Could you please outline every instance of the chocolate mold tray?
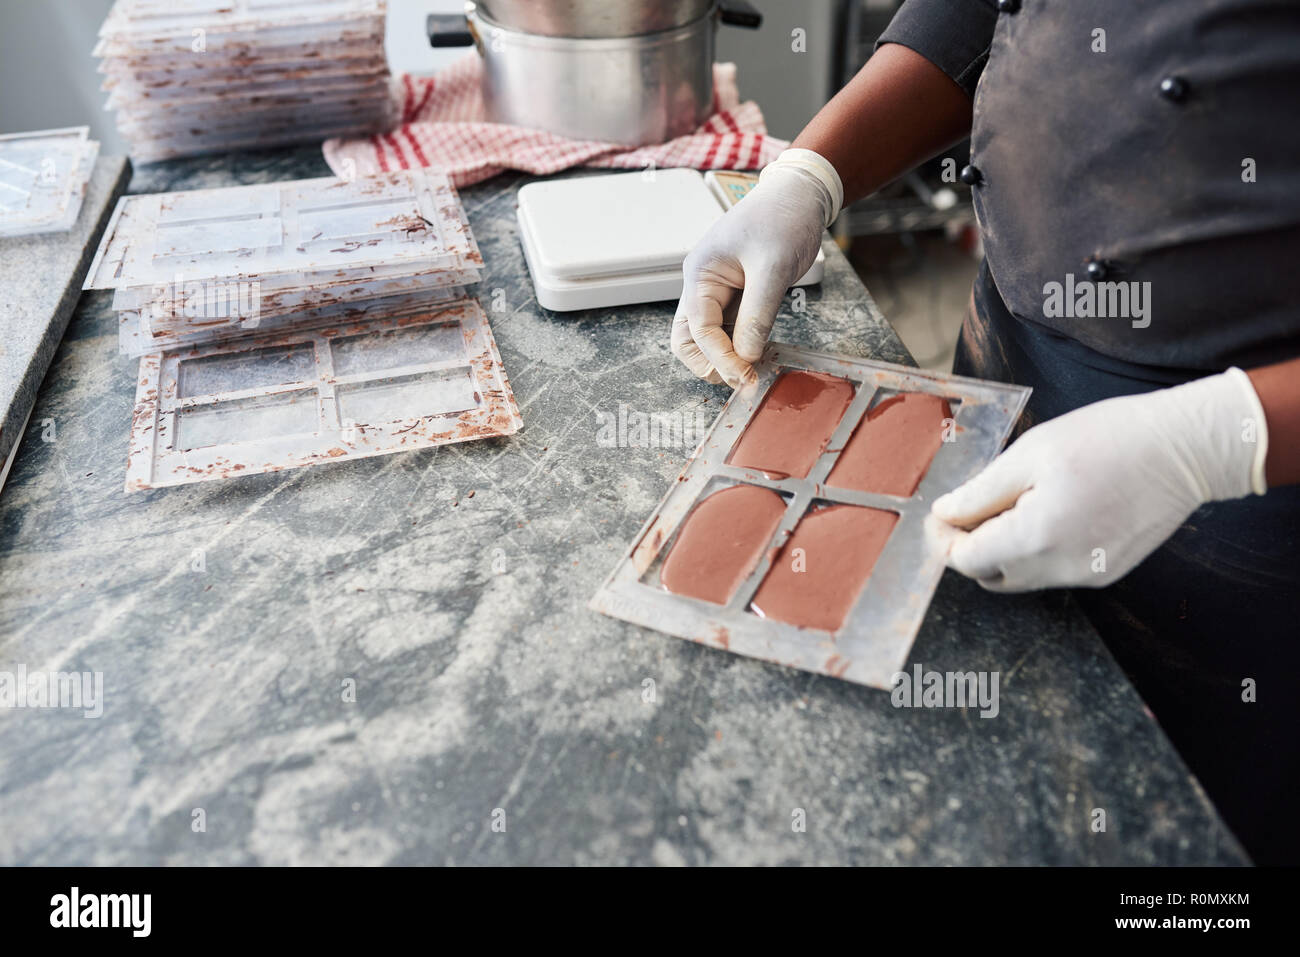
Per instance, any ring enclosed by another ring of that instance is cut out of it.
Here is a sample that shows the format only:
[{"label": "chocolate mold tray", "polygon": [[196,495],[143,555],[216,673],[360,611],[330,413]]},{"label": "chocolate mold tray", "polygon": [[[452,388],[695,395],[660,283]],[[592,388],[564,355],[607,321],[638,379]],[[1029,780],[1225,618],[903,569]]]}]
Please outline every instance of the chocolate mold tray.
[{"label": "chocolate mold tray", "polygon": [[98,142],[87,139],[88,127],[78,127],[0,135],[0,237],[17,236],[65,230],[70,228],[78,213],[99,147]]},{"label": "chocolate mold tray", "polygon": [[131,358],[216,342],[234,342],[244,339],[297,331],[340,323],[352,323],[377,316],[406,316],[441,308],[442,304],[470,296],[465,288],[458,287],[419,288],[365,299],[341,299],[331,303],[268,315],[259,315],[256,320],[222,320],[214,327],[172,331],[159,331],[148,314],[133,310],[119,310],[119,352]]},{"label": "chocolate mold tray", "polygon": [[119,201],[88,272],[82,289],[111,289],[173,282],[179,273],[186,280],[261,280],[291,276],[319,279],[332,272],[404,265],[419,269],[480,267],[483,263],[458,196],[444,173],[423,169],[391,172],[352,180],[325,178],[191,191],[125,196]]},{"label": "chocolate mold tray", "polygon": [[411,313],[395,309],[357,321],[150,354],[141,359],[126,481],[127,492],[383,454],[515,433],[523,424],[485,314],[476,300],[469,299]]},{"label": "chocolate mold tray", "polygon": [[99,31],[102,46],[117,44],[151,50],[171,46],[188,50],[192,31],[197,28],[214,37],[237,37],[241,35],[312,36],[331,27],[355,31],[372,29],[382,22],[386,4],[380,0],[194,0],[180,5],[173,0],[119,0],[111,9]]},{"label": "chocolate mold tray", "polygon": [[[903,667],[943,570],[954,530],[928,515],[932,501],[973,476],[1000,451],[1031,392],[1027,388],[828,354],[772,342],[757,367],[758,382],[733,393],[686,466],[589,605],[603,614],[731,652],[886,690]],[[800,520],[814,508],[826,505],[862,506],[896,513],[898,519],[870,574],[838,631],[797,627],[750,611],[754,596]],[[659,572],[684,522],[700,500],[724,487],[741,484],[759,486],[782,495],[787,507],[761,558],[724,605],[668,592],[660,585]],[[912,495],[904,497],[827,486],[826,479],[860,422],[877,402],[896,393],[936,394],[950,401],[950,439],[942,442]],[[775,479],[758,470],[726,463],[778,376],[799,369],[846,378],[856,386],[853,398],[807,477]]]}]

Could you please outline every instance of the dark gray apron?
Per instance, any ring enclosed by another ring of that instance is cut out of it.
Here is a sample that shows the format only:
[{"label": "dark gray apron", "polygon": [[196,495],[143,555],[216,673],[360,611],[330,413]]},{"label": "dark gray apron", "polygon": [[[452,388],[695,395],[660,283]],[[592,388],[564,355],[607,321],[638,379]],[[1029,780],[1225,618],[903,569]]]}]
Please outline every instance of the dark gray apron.
[{"label": "dark gray apron", "polygon": [[[1235,832],[1259,864],[1300,862],[1300,831],[1292,821],[1300,767],[1296,738],[1300,723],[1300,487],[1289,485],[1260,496],[1202,506],[1166,543],[1120,581],[1104,590],[1077,589],[1073,594]],[[1168,370],[1134,365],[1100,355],[1072,339],[1009,315],[988,270],[982,265],[957,350],[954,372],[1030,386],[1034,391],[1021,424],[1024,428],[1101,399],[1145,392],[1183,381]],[[1244,703],[1242,682],[1253,678],[1258,700]]]}]

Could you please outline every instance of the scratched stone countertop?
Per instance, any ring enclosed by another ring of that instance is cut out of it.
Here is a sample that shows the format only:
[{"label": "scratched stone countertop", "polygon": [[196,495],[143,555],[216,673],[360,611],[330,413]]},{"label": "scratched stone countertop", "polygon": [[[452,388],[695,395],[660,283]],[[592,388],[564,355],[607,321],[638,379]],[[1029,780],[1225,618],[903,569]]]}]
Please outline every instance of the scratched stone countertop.
[{"label": "scratched stone countertop", "polygon": [[[513,195],[523,178],[508,174],[461,192],[488,268],[480,289],[526,425],[515,437],[127,495],[122,492],[136,365],[118,355],[110,292],[83,295],[39,394],[33,421],[54,420],[53,436],[28,428],[0,502],[0,671],[103,673],[103,716],[70,710],[0,709],[0,864],[837,864],[1197,864],[1245,862],[1243,854],[1092,630],[1065,595],[994,596],[947,572],[910,657],[927,669],[1000,672],[1000,711],[991,719],[967,709],[894,709],[886,693],[738,657],[593,614],[585,605],[679,471],[691,449],[602,448],[596,412],[714,412],[726,396],[680,370],[667,348],[671,303],[553,315],[535,305],[515,232]],[[827,281],[809,290],[806,313],[783,309],[774,335],[785,341],[899,362],[911,361],[840,253],[827,242]],[[134,193],[327,175],[315,148],[172,162],[136,170]],[[1094,808],[1106,811],[1106,831],[1093,832]]]},{"label": "scratched stone countertop", "polygon": [[8,458],[33,406],[48,365],[64,333],[78,299],[83,277],[120,193],[126,188],[131,168],[124,157],[98,156],[86,185],[83,202],[75,223],[66,231],[0,239],[0,466]]}]

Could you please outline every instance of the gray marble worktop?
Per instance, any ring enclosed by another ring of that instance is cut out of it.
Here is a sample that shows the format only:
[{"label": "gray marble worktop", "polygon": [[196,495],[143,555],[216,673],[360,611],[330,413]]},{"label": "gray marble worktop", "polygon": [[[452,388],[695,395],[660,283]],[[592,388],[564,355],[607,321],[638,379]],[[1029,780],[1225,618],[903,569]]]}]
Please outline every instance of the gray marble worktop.
[{"label": "gray marble worktop", "polygon": [[[0,671],[103,673],[102,716],[69,709],[0,709],[0,864],[628,863],[1233,864],[1246,859],[1102,644],[1066,595],[993,596],[950,572],[944,576],[910,659],[928,669],[1001,672],[999,714],[984,720],[973,709],[895,710],[888,694],[731,655],[593,614],[585,605],[678,472],[690,449],[601,448],[596,412],[716,410],[726,396],[681,370],[667,348],[671,303],[554,315],[535,305],[515,232],[513,195],[522,178],[507,174],[461,193],[488,267],[480,290],[526,424],[516,437],[129,495],[122,492],[136,365],[118,355],[110,292],[83,295],[38,396],[33,422],[54,420],[53,434],[29,427],[0,500]],[[911,360],[838,250],[827,241],[827,280],[809,291],[807,312],[782,311],[776,339],[898,362]],[[327,174],[315,148],[142,166],[131,191],[203,187]],[[1106,830],[1093,832],[1094,809],[1105,810]]]},{"label": "gray marble worktop", "polygon": [[109,217],[130,176],[130,165],[124,157],[98,156],[88,180],[78,217],[67,231],[0,239],[0,463],[7,462],[31,411],[47,369],[80,296],[82,281]]}]

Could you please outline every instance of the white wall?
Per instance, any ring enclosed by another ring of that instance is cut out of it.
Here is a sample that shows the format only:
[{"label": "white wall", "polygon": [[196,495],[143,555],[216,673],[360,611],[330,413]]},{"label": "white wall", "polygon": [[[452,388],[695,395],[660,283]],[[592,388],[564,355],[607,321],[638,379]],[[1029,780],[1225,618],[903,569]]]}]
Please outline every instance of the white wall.
[{"label": "white wall", "polygon": [[[832,62],[838,55],[840,38],[835,33],[835,11],[841,5],[835,0],[749,0],[763,15],[763,23],[758,31],[724,25],[719,27],[716,60],[737,62],[739,87],[743,99],[754,99],[762,109],[770,134],[792,140],[834,92],[831,88]],[[792,31],[797,28],[805,31],[806,53],[792,52]]]},{"label": "white wall", "polygon": [[69,126],[90,125],[92,138],[100,140],[104,154],[122,154],[125,150],[112,124],[112,114],[103,110],[105,95],[98,90],[100,79],[91,55],[100,25],[113,0],[0,0],[0,132],[6,133]]},{"label": "white wall", "polygon": [[458,13],[464,9],[464,0],[388,0],[388,15],[386,35],[386,47],[390,68],[395,73],[433,73],[465,53],[465,49],[453,48],[432,49],[429,44],[425,26],[426,15],[430,13]]}]

